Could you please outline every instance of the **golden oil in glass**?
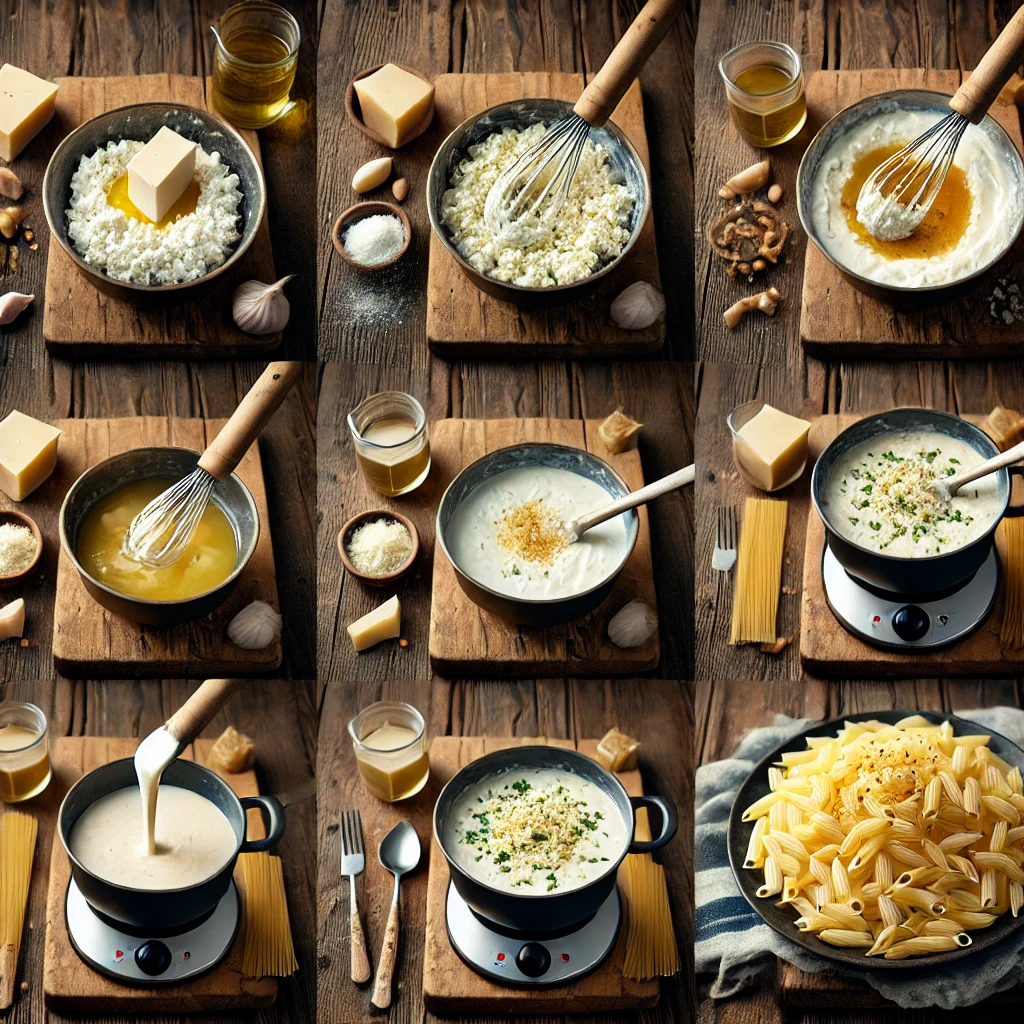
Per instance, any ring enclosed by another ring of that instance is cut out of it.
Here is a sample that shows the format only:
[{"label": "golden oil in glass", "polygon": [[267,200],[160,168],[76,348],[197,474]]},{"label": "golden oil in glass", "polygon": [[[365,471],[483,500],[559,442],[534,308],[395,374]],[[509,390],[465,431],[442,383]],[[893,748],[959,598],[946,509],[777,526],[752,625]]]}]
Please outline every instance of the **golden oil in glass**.
[{"label": "golden oil in glass", "polygon": [[800,57],[786,44],[760,42],[738,45],[720,60],[719,68],[725,82],[727,98],[732,119],[743,137],[754,146],[768,148],[781,144],[793,138],[801,129],[806,121],[807,111]]},{"label": "golden oil in glass", "polygon": [[0,800],[9,804],[28,800],[45,790],[52,776],[49,752],[48,727],[44,713],[35,705],[11,701],[0,703]]},{"label": "golden oil in glass", "polygon": [[395,497],[409,493],[421,485],[429,473],[431,462],[427,425],[422,407],[414,398],[399,392],[382,392],[364,400],[348,417],[358,463],[364,475],[373,488],[385,497]]}]

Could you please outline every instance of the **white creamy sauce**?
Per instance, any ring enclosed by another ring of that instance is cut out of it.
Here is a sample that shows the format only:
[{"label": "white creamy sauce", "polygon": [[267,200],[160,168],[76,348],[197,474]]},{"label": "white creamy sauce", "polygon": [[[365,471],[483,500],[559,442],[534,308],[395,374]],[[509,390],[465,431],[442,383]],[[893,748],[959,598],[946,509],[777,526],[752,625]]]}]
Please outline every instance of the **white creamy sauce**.
[{"label": "white creamy sauce", "polygon": [[569,772],[552,769],[513,769],[495,776],[466,791],[452,813],[447,852],[471,876],[488,885],[526,895],[544,895],[578,888],[607,872],[610,864],[618,860],[631,839],[624,821],[611,797],[600,787]]},{"label": "white creamy sauce", "polygon": [[937,432],[915,431],[881,435],[857,446],[836,462],[828,478],[825,510],[830,523],[841,535],[862,546],[895,557],[923,558],[938,555],[960,548],[984,534],[1000,516],[1002,507],[995,474],[965,485],[947,503],[935,497],[927,485],[933,480],[950,477],[981,464],[985,458],[964,442]]},{"label": "white creamy sauce", "polygon": [[[813,186],[812,219],[827,251],[849,269],[878,283],[907,287],[944,285],[967,277],[991,262],[1010,242],[1021,205],[1024,188],[1018,169],[1003,163],[993,140],[983,128],[969,125],[958,147],[954,163],[964,170],[972,199],[971,217],[966,232],[953,249],[935,257],[890,259],[857,237],[848,226],[841,204],[843,189],[852,174],[855,161],[867,152],[888,145],[909,143],[942,117],[939,113],[895,110],[868,118],[836,139],[818,165]],[[885,223],[885,211],[879,208],[869,215],[878,217],[876,237],[899,237],[903,224]]]},{"label": "white creamy sauce", "polygon": [[625,522],[621,515],[588,530],[577,542],[565,545],[550,559],[527,558],[521,550],[510,550],[499,542],[501,527],[511,512],[533,503],[536,510],[545,510],[552,522],[566,523],[611,502],[612,496],[594,481],[562,469],[538,466],[505,471],[485,481],[467,496],[453,514],[445,533],[448,549],[460,569],[473,580],[503,594],[515,597],[551,599],[570,597],[587,591],[605,581],[620,563],[627,543]]},{"label": "white creamy sauce", "polygon": [[175,889],[197,884],[211,877],[224,867],[234,854],[237,846],[234,830],[225,815],[210,801],[191,790],[165,785],[159,787],[159,800],[156,812],[156,854],[148,854],[140,825],[143,813],[140,789],[133,785],[103,796],[84,811],[72,829],[69,845],[72,853],[90,872],[108,881],[127,887],[151,890]]},{"label": "white creamy sauce", "polygon": [[177,755],[180,744],[165,726],[155,731],[145,738],[136,750],[134,764],[139,782],[143,815],[142,822],[147,852],[151,855],[156,853],[155,823],[157,802],[160,780],[164,771]]}]

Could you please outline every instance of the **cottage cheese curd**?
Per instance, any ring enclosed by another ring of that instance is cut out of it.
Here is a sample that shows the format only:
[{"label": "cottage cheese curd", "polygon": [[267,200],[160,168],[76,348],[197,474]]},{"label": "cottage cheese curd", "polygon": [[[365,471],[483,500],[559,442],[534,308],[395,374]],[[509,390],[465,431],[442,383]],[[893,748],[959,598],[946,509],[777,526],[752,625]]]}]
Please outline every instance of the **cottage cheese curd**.
[{"label": "cottage cheese curd", "polygon": [[69,239],[86,262],[117,280],[147,285],[170,285],[199,279],[225,262],[231,248],[239,239],[239,205],[242,199],[238,176],[222,163],[218,152],[210,154],[197,147],[195,177],[200,187],[195,210],[162,229],[131,216],[108,202],[108,191],[127,171],[128,162],[145,147],[141,140],[110,141],[90,156],[84,154],[71,180],[71,199],[67,214]]},{"label": "cottage cheese curd", "polygon": [[570,284],[589,277],[621,254],[631,235],[629,220],[636,199],[619,179],[602,146],[587,139],[565,203],[542,239],[531,245],[518,245],[509,238],[495,238],[485,222],[485,200],[498,176],[546,133],[547,127],[539,123],[524,129],[505,129],[468,148],[469,158],[460,164],[442,198],[441,216],[459,252],[475,270],[498,280],[528,287],[547,287]]},{"label": "cottage cheese curd", "polygon": [[[836,138],[818,165],[814,181],[811,218],[828,253],[852,271],[878,283],[902,287],[928,287],[948,284],[969,276],[988,265],[1009,245],[1019,224],[1024,187],[1019,167],[1004,162],[994,140],[984,126],[969,126],[958,147],[948,183],[959,194],[943,208],[941,202],[905,240],[905,218],[882,199],[862,209],[861,218],[869,222],[864,231],[855,230],[848,216],[851,204],[844,191],[855,174],[866,174],[862,163],[873,151],[894,152],[914,139],[941,118],[941,113],[893,109],[864,120]],[[866,236],[870,228],[881,244],[875,244]]]}]

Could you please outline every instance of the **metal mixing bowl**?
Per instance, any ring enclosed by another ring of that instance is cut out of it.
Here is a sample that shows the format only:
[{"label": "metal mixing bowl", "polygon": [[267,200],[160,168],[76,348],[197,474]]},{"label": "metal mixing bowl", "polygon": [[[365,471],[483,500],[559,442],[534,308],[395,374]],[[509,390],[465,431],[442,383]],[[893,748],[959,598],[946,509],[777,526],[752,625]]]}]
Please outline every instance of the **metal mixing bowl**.
[{"label": "metal mixing bowl", "polygon": [[[240,260],[251,244],[263,219],[267,203],[266,185],[258,162],[249,146],[234,128],[208,112],[180,104],[144,103],[116,109],[92,118],[73,131],[58,145],[48,164],[43,181],[43,206],[51,235],[78,268],[99,291],[119,299],[145,305],[161,305],[193,300],[209,292],[217,280]],[[240,208],[243,224],[240,238],[223,264],[195,281],[171,285],[146,285],[115,280],[100,269],[86,263],[69,239],[66,213],[71,201],[71,181],[83,155],[90,155],[110,141],[131,140],[147,142],[165,125],[209,152],[219,151],[222,160],[239,178],[239,190],[243,196]]]},{"label": "metal mixing bowl", "polygon": [[260,526],[255,502],[245,484],[234,474],[215,484],[212,500],[228,518],[234,532],[236,547],[236,565],[230,576],[215,588],[197,596],[181,600],[145,600],[125,595],[94,579],[77,559],[77,548],[80,531],[85,518],[97,501],[130,482],[155,478],[175,480],[185,477],[196,468],[200,454],[185,448],[152,447],[137,449],[111,457],[85,471],[70,488],[62,505],[59,519],[61,546],[76,568],[87,591],[100,605],[116,614],[148,625],[169,626],[204,617],[222,604],[233,590],[256,548]]},{"label": "metal mixing bowl", "polygon": [[551,467],[565,470],[596,482],[609,494],[609,502],[630,493],[630,488],[603,460],[582,449],[548,442],[528,442],[491,452],[462,470],[449,485],[441,499],[436,520],[436,534],[439,545],[453,567],[460,587],[475,604],[496,615],[517,624],[536,627],[554,626],[582,617],[597,608],[609,595],[616,579],[632,553],[639,533],[639,516],[635,508],[623,513],[627,542],[621,559],[605,579],[585,592],[565,598],[520,598],[501,593],[477,582],[460,568],[447,546],[447,529],[454,513],[468,495],[487,480],[507,470],[535,467]]},{"label": "metal mixing bowl", "polygon": [[[977,279],[1002,259],[1015,243],[1024,223],[1024,202],[1018,200],[1016,209],[1007,209],[1006,216],[1013,219],[1011,241],[985,265],[970,275],[947,284],[926,286],[886,285],[868,278],[850,269],[832,254],[813,223],[812,211],[815,182],[819,166],[832,146],[845,133],[874,116],[904,111],[948,114],[950,96],[927,90],[895,90],[864,99],[840,111],[819,130],[804,153],[797,174],[797,196],[800,221],[808,237],[852,286],[874,298],[896,306],[919,307],[939,304],[960,298],[972,290]],[[1016,184],[1016,196],[1024,195],[1024,162],[1016,147],[1004,130],[991,116],[986,115],[978,127],[986,134],[999,155],[1011,168]]]},{"label": "metal mixing bowl", "polygon": [[523,286],[497,280],[476,271],[456,249],[441,218],[441,201],[457,166],[468,158],[468,148],[490,135],[507,128],[522,129],[539,122],[551,124],[572,113],[573,102],[553,99],[522,99],[496,105],[464,121],[446,138],[437,151],[430,169],[427,187],[428,212],[433,230],[469,280],[481,290],[492,297],[530,309],[548,308],[578,300],[594,291],[603,278],[614,271],[632,249],[648,217],[650,205],[650,187],[646,171],[634,147],[622,131],[611,120],[602,128],[590,128],[590,139],[604,148],[612,164],[635,199],[630,219],[631,237],[619,256],[584,280],[570,284],[547,287]]}]

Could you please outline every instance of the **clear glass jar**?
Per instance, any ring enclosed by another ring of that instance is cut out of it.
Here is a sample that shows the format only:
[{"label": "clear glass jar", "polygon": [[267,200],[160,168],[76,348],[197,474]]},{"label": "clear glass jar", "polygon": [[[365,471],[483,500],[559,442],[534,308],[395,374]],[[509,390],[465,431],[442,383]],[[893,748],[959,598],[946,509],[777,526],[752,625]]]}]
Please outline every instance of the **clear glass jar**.
[{"label": "clear glass jar", "polygon": [[34,704],[6,701],[0,704],[0,800],[9,804],[27,800],[43,792],[52,778],[47,720],[43,712]]},{"label": "clear glass jar", "polygon": [[728,103],[733,121],[743,137],[755,147],[770,148],[789,141],[802,129],[807,117],[807,111],[801,60],[798,54],[786,44],[765,41],[740,44],[729,51],[719,61],[719,69],[725,84]]},{"label": "clear glass jar", "polygon": [[348,422],[360,468],[374,489],[386,497],[394,497],[409,493],[421,485],[429,473],[431,463],[427,422],[423,408],[414,397],[400,392],[382,392],[370,396],[348,415]]},{"label": "clear glass jar", "polygon": [[290,92],[295,78],[301,34],[297,21],[287,10],[268,0],[245,0],[229,8],[221,17],[218,27],[213,29],[216,40],[213,58],[213,105],[235,127],[262,128],[276,121],[291,109]]},{"label": "clear glass jar", "polygon": [[759,413],[766,403],[757,399],[737,406],[726,419],[731,434],[733,461],[736,469],[746,482],[757,489],[770,493],[781,490],[795,482],[803,473],[808,459],[808,447],[805,439],[801,451],[790,453],[788,464],[771,469],[763,459],[739,433],[743,426]]},{"label": "clear glass jar", "polygon": [[416,708],[406,703],[385,701],[368,706],[351,720],[348,727],[360,772],[370,792],[379,799],[391,803],[410,798],[424,788],[429,776],[429,765],[425,720]]}]

